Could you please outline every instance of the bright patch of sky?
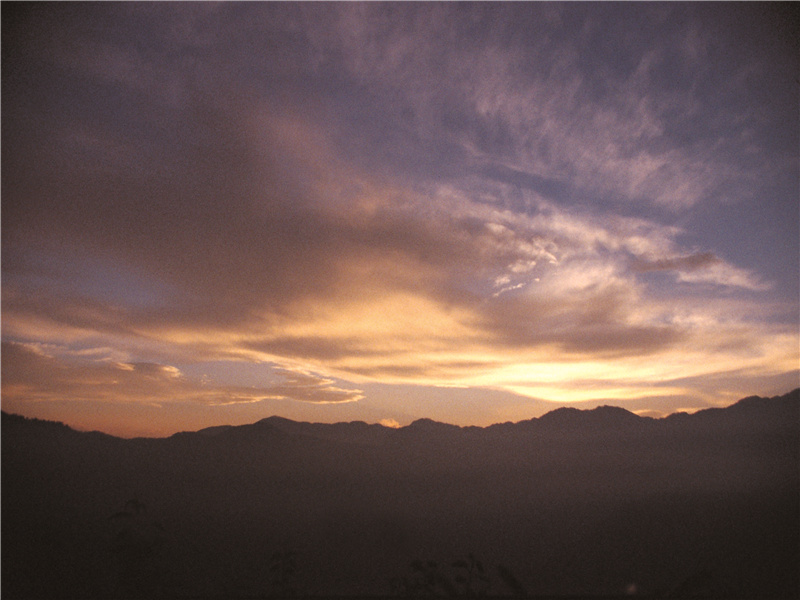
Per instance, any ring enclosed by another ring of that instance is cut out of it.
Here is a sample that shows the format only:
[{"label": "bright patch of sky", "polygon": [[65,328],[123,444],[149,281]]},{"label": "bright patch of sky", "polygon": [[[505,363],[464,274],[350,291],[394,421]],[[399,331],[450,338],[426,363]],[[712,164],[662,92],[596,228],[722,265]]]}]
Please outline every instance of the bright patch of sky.
[{"label": "bright patch of sky", "polygon": [[2,392],[4,409],[114,432],[155,434],[277,415],[314,421],[363,420],[403,424],[421,416],[466,425],[528,418],[565,403],[614,403],[649,414],[728,403],[750,394],[772,395],[797,386],[800,252],[797,19],[789,4],[373,3],[24,3],[3,8]]}]

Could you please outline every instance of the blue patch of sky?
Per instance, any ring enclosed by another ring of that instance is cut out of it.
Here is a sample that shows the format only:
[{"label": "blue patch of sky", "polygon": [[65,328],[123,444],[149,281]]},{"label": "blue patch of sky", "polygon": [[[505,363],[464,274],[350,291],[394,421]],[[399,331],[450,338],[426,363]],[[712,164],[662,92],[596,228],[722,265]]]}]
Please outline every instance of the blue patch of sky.
[{"label": "blue patch of sky", "polygon": [[712,249],[735,266],[753,271],[765,280],[774,284],[774,294],[781,298],[797,302],[800,283],[800,208],[798,208],[796,191],[792,193],[785,189],[781,191],[767,188],[758,198],[750,202],[741,202],[724,205],[710,203],[699,205],[689,214],[685,224],[688,240],[695,239],[704,246]]},{"label": "blue patch of sky", "polygon": [[42,289],[51,290],[60,295],[76,298],[86,298],[129,308],[147,308],[165,305],[171,301],[174,291],[164,283],[156,281],[142,273],[109,259],[93,257],[80,257],[40,253],[31,251],[26,253],[21,262],[26,265],[24,270],[14,270],[12,278],[23,284],[24,288],[28,290]]}]

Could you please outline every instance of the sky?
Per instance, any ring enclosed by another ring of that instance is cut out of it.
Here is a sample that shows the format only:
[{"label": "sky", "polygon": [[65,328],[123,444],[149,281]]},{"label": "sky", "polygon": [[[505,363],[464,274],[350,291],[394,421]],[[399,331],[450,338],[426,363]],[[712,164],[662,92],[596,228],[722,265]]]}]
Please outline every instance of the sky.
[{"label": "sky", "polygon": [[799,32],[797,12],[790,3],[2,3],[2,410],[124,436],[158,436],[215,425],[248,423],[272,415],[313,422],[364,421],[397,426],[424,417],[459,425],[484,425],[533,418],[560,406],[617,405],[648,417],[729,404],[747,395],[778,395],[800,386]]}]

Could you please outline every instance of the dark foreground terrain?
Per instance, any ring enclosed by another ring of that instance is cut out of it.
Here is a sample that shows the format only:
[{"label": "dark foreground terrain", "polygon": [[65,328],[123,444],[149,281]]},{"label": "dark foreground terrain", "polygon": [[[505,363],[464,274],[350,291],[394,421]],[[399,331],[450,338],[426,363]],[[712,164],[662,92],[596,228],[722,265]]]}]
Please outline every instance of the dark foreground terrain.
[{"label": "dark foreground terrain", "polygon": [[483,428],[461,428],[423,420],[398,430],[360,423],[320,425],[269,418],[249,426],[216,428],[159,439],[125,440],[2,413],[2,598],[106,598],[110,597],[207,598],[287,596],[380,595],[622,596],[628,593],[654,597],[798,598],[800,493],[798,461],[800,390],[779,398],[747,398],[731,407],[652,421],[617,408],[559,409],[538,419]]}]

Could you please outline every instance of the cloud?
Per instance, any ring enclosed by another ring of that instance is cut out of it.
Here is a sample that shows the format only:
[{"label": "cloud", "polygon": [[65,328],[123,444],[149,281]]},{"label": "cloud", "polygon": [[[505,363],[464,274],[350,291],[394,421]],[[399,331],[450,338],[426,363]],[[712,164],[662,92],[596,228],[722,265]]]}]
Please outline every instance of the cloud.
[{"label": "cloud", "polygon": [[[577,185],[636,202],[647,202],[677,210],[724,197],[749,198],[757,182],[747,174],[771,169],[762,148],[750,143],[748,152],[742,151],[742,137],[753,123],[754,115],[733,103],[740,89],[735,76],[719,81],[719,71],[738,76],[742,71],[727,48],[707,43],[715,34],[715,26],[703,21],[701,30],[691,20],[693,9],[678,10],[644,6],[627,8],[624,20],[613,11],[587,10],[583,7],[497,6],[486,8],[421,7],[417,10],[382,7],[340,7],[325,23],[324,32],[316,19],[307,23],[318,54],[342,56],[341,62],[326,67],[344,68],[348,75],[366,84],[391,107],[383,117],[397,121],[398,128],[414,130],[414,151],[420,151],[420,140],[430,141],[440,153],[443,144],[464,161],[467,157],[481,169],[506,169],[553,190]],[[607,46],[608,30],[614,30],[625,51]],[[430,156],[437,165],[443,159]]]},{"label": "cloud", "polygon": [[747,270],[738,268],[732,265],[719,261],[703,269],[690,270],[679,274],[679,280],[692,283],[711,283],[724,286],[741,288],[756,291],[770,290],[774,286],[769,282],[764,282],[757,276]]},{"label": "cloud", "polygon": [[[28,393],[145,401],[147,388],[160,401],[245,402],[276,396],[307,402],[349,402],[361,397],[355,386],[335,381],[477,385],[566,400],[580,395],[569,381],[600,381],[620,397],[645,392],[646,379],[672,377],[677,372],[724,372],[737,362],[769,373],[796,358],[796,323],[757,296],[772,289],[751,264],[745,267],[685,225],[701,206],[747,201],[765,178],[788,172],[786,153],[768,148],[775,115],[753,113],[745,99],[764,57],[741,63],[716,36],[714,20],[662,6],[629,7],[624,21],[618,7],[527,5],[303,5],[277,4],[185,8],[117,6],[29,9],[27,26],[12,30],[9,44],[28,50],[4,77],[3,228],[3,338],[10,343],[8,390],[43,377]],[[282,381],[255,389],[200,384],[165,367],[209,360],[259,362]],[[751,295],[726,304],[723,299],[744,291]],[[61,348],[49,356],[31,352],[45,347]]]},{"label": "cloud", "polygon": [[270,385],[246,387],[216,384],[208,379],[197,381],[187,378],[174,366],[161,364],[138,362],[119,362],[86,357],[62,347],[3,342],[2,350],[3,390],[4,401],[17,404],[67,400],[75,402],[143,403],[157,406],[178,403],[196,403],[217,406],[260,402],[267,399],[280,399],[323,404],[359,401],[363,396],[359,390],[338,387],[332,379],[320,377],[310,372],[282,370],[278,372],[282,380]]},{"label": "cloud", "polygon": [[[680,299],[656,300],[641,274],[672,269],[684,283],[710,282],[757,289],[752,277],[709,253],[681,253],[678,229],[651,220],[562,207],[532,191],[519,195],[527,211],[514,211],[485,199],[509,193],[508,184],[484,182],[476,193],[469,183],[421,188],[375,180],[352,164],[331,160],[330,141],[302,120],[240,107],[232,112],[191,112],[199,129],[210,125],[219,134],[189,157],[231,152],[219,165],[204,158],[202,173],[187,159],[170,182],[130,179],[113,212],[102,209],[100,194],[77,192],[93,185],[67,185],[62,192],[85,205],[86,217],[79,222],[59,217],[62,206],[40,206],[43,216],[11,214],[11,229],[27,224],[34,233],[45,224],[61,228],[72,245],[59,258],[50,257],[51,276],[16,276],[4,286],[4,331],[21,340],[44,339],[60,344],[111,345],[156,358],[256,360],[281,365],[299,364],[343,377],[434,383],[471,381],[477,370],[494,385],[505,385],[503,370],[511,364],[560,364],[582,359],[654,357],[701,343],[713,328],[677,318],[684,309],[703,315],[716,326],[715,340],[728,330],[760,335],[754,322],[724,324],[700,307]],[[86,279],[91,270],[72,267],[100,254],[110,257],[102,268],[119,271],[121,281],[151,290],[145,302],[130,302],[131,290],[114,294],[114,278],[102,277],[109,289],[93,289]],[[291,390],[272,391],[299,397],[309,391],[296,381]],[[350,399],[347,393],[311,387],[309,392]],[[85,280],[75,289],[65,283],[68,272]],[[138,204],[136,212],[125,211],[127,195]],[[43,246],[54,244],[49,227]]]},{"label": "cloud", "polygon": [[[193,183],[200,203],[181,220],[164,224],[148,215],[140,229],[122,237],[96,235],[117,216],[90,212],[71,239],[87,239],[115,259],[97,267],[118,270],[122,280],[151,289],[146,302],[131,302],[131,291],[95,290],[84,280],[78,288],[64,287],[66,273],[85,279],[90,269],[65,270],[56,258],[49,277],[17,277],[4,286],[4,331],[22,340],[43,339],[62,344],[109,345],[162,360],[254,360],[281,365],[299,364],[343,377],[431,383],[471,381],[478,370],[482,381],[497,377],[491,385],[505,385],[503,371],[509,364],[558,364],[600,357],[623,359],[662,355],[701,341],[716,326],[715,339],[728,330],[760,335],[756,323],[723,323],[701,307],[676,297],[658,301],[640,275],[656,271],[676,270],[684,283],[709,282],[755,288],[752,277],[709,253],[681,253],[678,227],[665,227],[652,220],[561,207],[532,191],[520,194],[527,211],[515,211],[485,200],[508,193],[507,183],[484,183],[476,193],[469,185],[409,188],[376,180],[350,165],[335,160],[336,169],[326,169],[329,142],[304,122],[255,113],[209,120],[226,130],[235,149],[256,165],[267,148],[281,147],[280,168],[268,157],[264,163],[290,193],[284,197],[252,170],[235,182],[217,181],[220,196],[232,201],[219,206]],[[171,196],[148,184],[165,198],[153,197],[148,214]],[[678,318],[685,310],[704,315],[706,321]],[[240,121],[262,125],[246,135]],[[299,397],[307,388],[294,384],[292,394]],[[72,267],[86,258],[68,255]],[[337,389],[324,392],[337,398]]]},{"label": "cloud", "polygon": [[723,286],[736,287],[758,291],[770,289],[771,285],[760,281],[758,277],[747,271],[726,263],[711,252],[701,252],[682,256],[656,259],[637,258],[633,264],[634,271],[643,273],[657,271],[678,271],[678,281],[697,283],[712,283]]},{"label": "cloud", "polygon": [[641,272],[673,270],[689,271],[693,271],[715,265],[723,262],[712,253],[707,252],[678,257],[648,261],[640,259],[634,264],[634,269]]}]

